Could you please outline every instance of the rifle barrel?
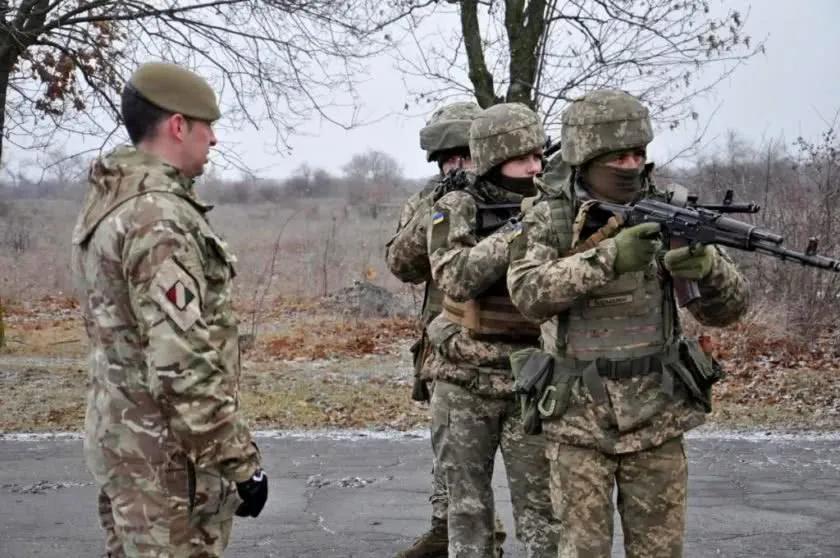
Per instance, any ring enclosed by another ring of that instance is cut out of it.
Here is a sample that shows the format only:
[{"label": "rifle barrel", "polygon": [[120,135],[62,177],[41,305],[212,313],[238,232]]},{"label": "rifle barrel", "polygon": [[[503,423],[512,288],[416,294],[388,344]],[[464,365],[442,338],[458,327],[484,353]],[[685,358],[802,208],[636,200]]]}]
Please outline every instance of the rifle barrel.
[{"label": "rifle barrel", "polygon": [[818,255],[810,255],[783,247],[775,244],[758,241],[753,246],[756,251],[775,256],[783,261],[787,260],[797,262],[805,266],[813,267],[836,272],[840,272],[840,261],[826,256]]}]

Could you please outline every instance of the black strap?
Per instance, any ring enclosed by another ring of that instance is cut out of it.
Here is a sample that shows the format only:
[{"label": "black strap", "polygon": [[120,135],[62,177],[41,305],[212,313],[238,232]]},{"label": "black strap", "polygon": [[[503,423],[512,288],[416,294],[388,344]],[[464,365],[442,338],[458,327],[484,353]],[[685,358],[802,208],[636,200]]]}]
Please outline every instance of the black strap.
[{"label": "black strap", "polygon": [[602,357],[592,361],[582,361],[574,359],[555,359],[555,364],[560,368],[558,376],[564,374],[582,378],[586,386],[596,403],[602,404],[607,402],[607,394],[601,378],[606,378],[615,380],[632,378],[655,372],[664,372],[667,365],[677,361],[679,354],[677,345],[672,345],[662,353],[643,357],[613,361]]}]

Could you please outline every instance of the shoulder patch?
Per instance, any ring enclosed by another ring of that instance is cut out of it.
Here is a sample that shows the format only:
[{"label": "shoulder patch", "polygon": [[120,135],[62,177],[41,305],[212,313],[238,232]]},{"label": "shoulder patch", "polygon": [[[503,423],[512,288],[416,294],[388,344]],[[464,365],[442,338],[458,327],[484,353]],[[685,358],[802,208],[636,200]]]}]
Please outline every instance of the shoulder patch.
[{"label": "shoulder patch", "polygon": [[448,240],[450,224],[447,218],[447,213],[444,211],[435,211],[432,215],[432,221],[430,242],[429,249],[430,253],[446,245]]},{"label": "shoulder patch", "polygon": [[152,280],[150,290],[152,297],[166,314],[184,332],[194,325],[201,315],[201,306],[199,286],[196,280],[173,258],[169,258],[162,265]]}]

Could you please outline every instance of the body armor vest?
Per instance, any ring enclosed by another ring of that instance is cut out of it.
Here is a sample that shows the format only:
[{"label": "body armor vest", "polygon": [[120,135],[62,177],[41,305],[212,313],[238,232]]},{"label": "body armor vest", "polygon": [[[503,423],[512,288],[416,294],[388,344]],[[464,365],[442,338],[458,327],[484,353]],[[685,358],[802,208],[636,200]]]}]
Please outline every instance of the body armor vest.
[{"label": "body armor vest", "polygon": [[448,297],[443,299],[443,311],[446,318],[465,327],[474,338],[490,337],[499,337],[511,339],[535,339],[539,337],[540,330],[538,325],[525,318],[513,304],[506,286],[506,279],[502,278],[478,298],[461,303],[455,301]]},{"label": "body armor vest", "polygon": [[443,307],[444,295],[442,291],[437,288],[431,280],[426,283],[423,307],[421,315],[421,319],[424,326],[430,322],[443,311]]},{"label": "body armor vest", "polygon": [[[471,336],[478,339],[484,338],[527,339],[535,340],[539,337],[540,329],[538,325],[524,317],[512,302],[506,283],[506,276],[502,278],[476,298],[462,303],[453,300],[447,296],[442,301],[443,313],[451,322],[456,323],[468,330]],[[482,239],[487,237],[520,212],[520,205],[513,203],[479,203],[477,205],[477,236]]]},{"label": "body armor vest", "polygon": [[[556,331],[547,331],[544,324],[544,348],[560,356],[582,361],[592,361],[602,357],[611,360],[624,360],[659,354],[665,351],[672,337],[674,323],[672,302],[659,276],[656,264],[652,263],[648,270],[622,274],[605,285],[593,290],[555,320]],[[579,235],[586,220],[587,203],[580,208],[584,214],[572,215],[573,202],[565,197],[548,198],[552,228],[560,253],[567,254],[578,252],[576,248],[587,240]]]}]

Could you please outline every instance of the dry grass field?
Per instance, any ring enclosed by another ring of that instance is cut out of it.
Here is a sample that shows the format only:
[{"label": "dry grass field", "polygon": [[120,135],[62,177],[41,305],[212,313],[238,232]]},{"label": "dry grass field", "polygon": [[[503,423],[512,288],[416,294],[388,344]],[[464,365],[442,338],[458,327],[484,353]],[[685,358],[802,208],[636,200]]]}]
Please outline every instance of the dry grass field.
[{"label": "dry grass field", "polygon": [[[369,216],[370,212],[347,206],[341,199],[295,201],[292,208],[274,204],[221,204],[209,212],[209,219],[219,234],[228,241],[239,261],[235,286],[237,301],[246,304],[263,293],[266,280],[270,278],[270,291],[264,296],[318,296],[351,284],[353,280],[370,280],[389,289],[399,289],[400,283],[387,272],[383,259],[384,245],[395,228],[396,209],[379,211],[375,219]],[[69,272],[70,236],[80,203],[60,200],[13,200],[6,202],[7,215],[0,217],[0,296],[14,303],[46,295],[58,296],[72,292],[72,281]]]},{"label": "dry grass field", "polygon": [[[393,210],[380,210],[377,217],[330,199],[320,203],[306,201],[291,209],[275,205],[222,205],[211,211],[210,220],[239,257],[234,299],[245,334],[256,333],[254,346],[245,354],[242,384],[243,409],[254,425],[263,428],[377,427],[409,429],[427,424],[427,408],[410,400],[412,373],[407,348],[416,332],[412,316],[419,306],[420,292],[400,284],[387,272],[382,256],[396,217]],[[69,271],[69,239],[78,206],[74,201],[9,201],[11,211],[0,220],[0,295],[7,306],[7,348],[0,350],[0,431],[81,429],[84,420],[87,345]],[[729,377],[716,387],[716,408],[710,420],[721,427],[840,429],[840,360],[832,335],[804,340],[791,337],[763,304],[744,323],[713,334]],[[392,308],[391,315],[366,312],[364,307]]]}]

